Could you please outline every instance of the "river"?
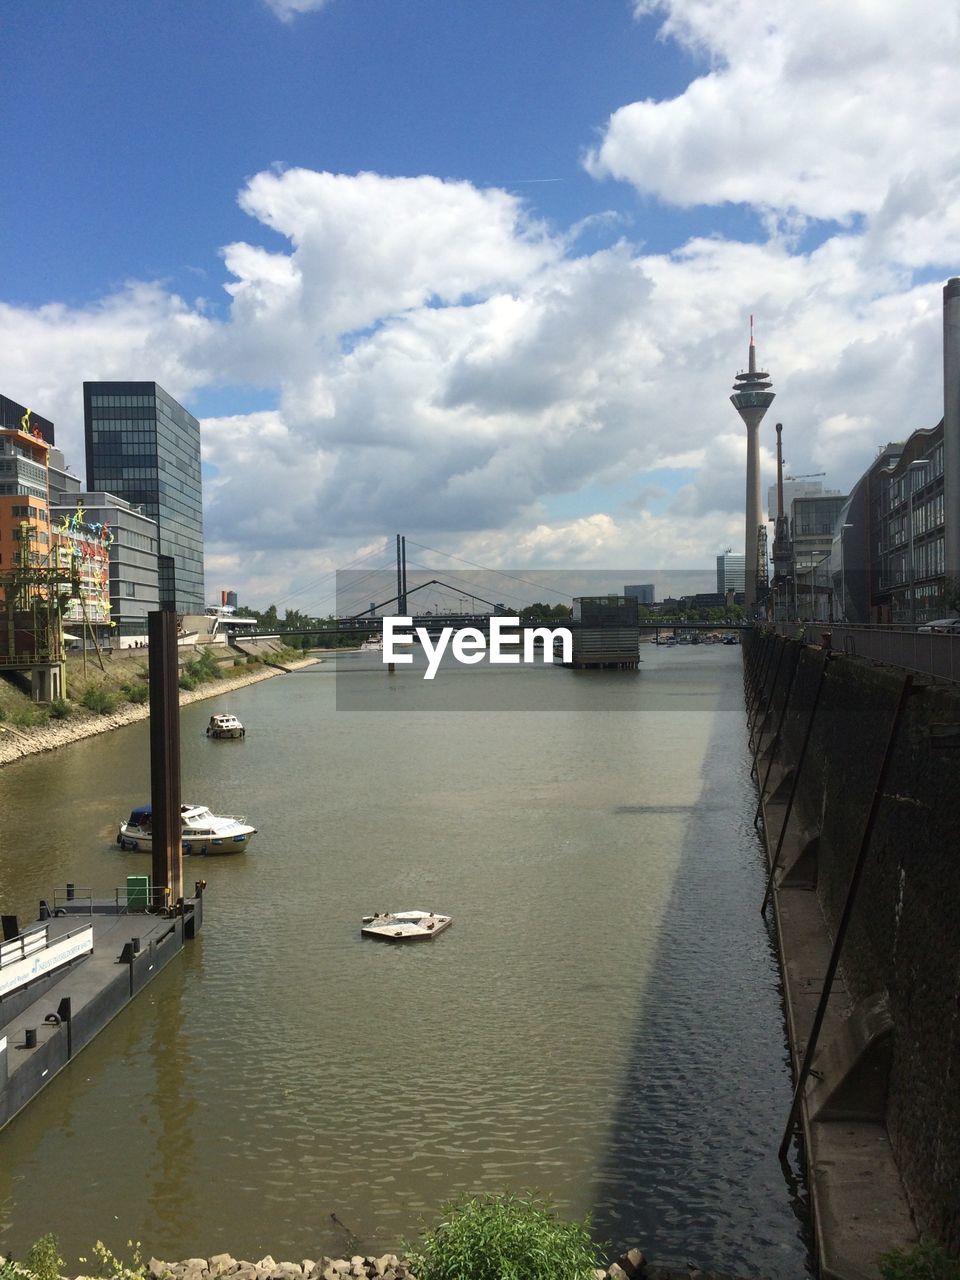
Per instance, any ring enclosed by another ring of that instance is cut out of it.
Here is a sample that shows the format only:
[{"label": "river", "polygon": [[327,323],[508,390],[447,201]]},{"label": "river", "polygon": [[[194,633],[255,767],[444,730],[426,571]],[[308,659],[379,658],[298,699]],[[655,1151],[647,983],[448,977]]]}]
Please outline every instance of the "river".
[{"label": "river", "polygon": [[[167,1260],[228,1250],[238,1257],[292,1259],[395,1249],[456,1192],[539,1190],[570,1215],[592,1214],[596,1236],[618,1247],[639,1243],[652,1258],[783,1280],[811,1273],[803,1203],[785,1183],[776,1152],[791,1097],[778,972],[770,935],[758,912],[764,881],[746,746],[739,647],[646,647],[640,674],[537,668],[445,668],[433,683],[411,669],[389,677],[372,654],[347,655],[182,710],[183,798],[251,817],[260,830],[249,854],[185,862],[185,882],[206,878],[204,931],[0,1136],[0,1250],[22,1251],[51,1228],[72,1265],[99,1237],[120,1253],[130,1238]],[[0,770],[0,904],[26,921],[67,880],[106,894],[149,860],[115,847],[117,820],[149,796],[148,725],[142,722]],[[454,926],[430,944],[396,948],[359,937],[361,914],[415,906],[452,914]],[[244,741],[212,742],[203,733],[210,713],[232,709],[249,727]]]}]

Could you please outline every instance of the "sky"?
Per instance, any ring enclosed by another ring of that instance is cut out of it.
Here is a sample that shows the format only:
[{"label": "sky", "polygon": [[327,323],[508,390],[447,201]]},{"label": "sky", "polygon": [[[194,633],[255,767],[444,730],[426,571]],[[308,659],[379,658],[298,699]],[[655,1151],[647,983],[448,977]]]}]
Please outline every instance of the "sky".
[{"label": "sky", "polygon": [[155,379],[202,421],[207,598],[233,588],[247,605],[329,613],[336,567],[388,564],[397,531],[417,545],[420,565],[476,564],[551,569],[700,569],[743,542],[745,432],[729,401],[734,375],[746,366],[749,316],[777,397],[761,429],[764,494],[775,475],[775,422],[782,421],[788,474],[823,473],[826,486],[847,491],[885,444],[942,417],[942,283],[960,271],[960,9],[936,0],[474,0],[5,0],[0,17],[6,83],[0,139],[0,392],[52,419],[69,465],[83,476],[82,381]]}]

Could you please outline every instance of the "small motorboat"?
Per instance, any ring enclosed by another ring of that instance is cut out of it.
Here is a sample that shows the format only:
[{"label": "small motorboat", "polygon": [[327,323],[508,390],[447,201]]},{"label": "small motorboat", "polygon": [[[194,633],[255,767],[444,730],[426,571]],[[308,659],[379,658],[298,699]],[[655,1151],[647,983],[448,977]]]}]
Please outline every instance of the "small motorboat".
[{"label": "small motorboat", "polygon": [[364,640],[360,646],[360,651],[377,651],[379,652],[383,650],[383,638],[381,634],[376,636],[371,636]]},{"label": "small motorboat", "polygon": [[[181,832],[182,850],[185,855],[192,854],[218,855],[244,852],[257,831],[245,818],[231,815],[215,815],[205,806],[186,804],[181,806]],[[120,823],[116,843],[124,850],[152,851],[152,805],[146,805],[133,809],[128,820]]]},{"label": "small motorboat", "polygon": [[390,913],[375,913],[362,918],[361,935],[394,942],[403,941],[425,940],[434,937],[452,924],[452,917],[420,910]]},{"label": "small motorboat", "polygon": [[233,739],[245,737],[245,728],[237,717],[230,713],[216,713],[211,716],[206,731],[206,736],[218,739]]}]

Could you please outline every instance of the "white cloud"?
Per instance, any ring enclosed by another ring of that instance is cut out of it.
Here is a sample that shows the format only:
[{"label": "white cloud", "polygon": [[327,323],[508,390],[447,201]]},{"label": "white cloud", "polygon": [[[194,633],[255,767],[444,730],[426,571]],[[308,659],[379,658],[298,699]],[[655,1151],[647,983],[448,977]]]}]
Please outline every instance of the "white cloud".
[{"label": "white cloud", "polygon": [[960,92],[956,68],[960,50],[960,10],[937,0],[919,0],[909,5],[862,0],[840,5],[829,0],[639,0],[637,14],[663,13],[662,39],[676,41],[710,66],[673,100],[628,103],[611,116],[600,144],[586,159],[591,173],[629,181],[640,191],[683,206],[732,202],[846,224],[861,215],[871,222],[870,249],[914,266],[924,262],[949,262],[960,228],[957,197],[960,168],[955,138]]},{"label": "white cloud", "polygon": [[[741,199],[770,216],[765,244],[699,235],[671,253],[645,253],[626,240],[606,250],[578,253],[576,235],[551,232],[509,193],[436,178],[270,171],[256,175],[239,194],[252,237],[223,248],[230,308],[224,320],[154,284],[132,284],[91,307],[0,308],[3,390],[56,420],[59,440],[78,469],[83,457],[79,387],[84,378],[155,378],[188,405],[199,388],[251,383],[276,393],[273,410],[204,420],[204,457],[214,471],[205,493],[210,586],[235,585],[254,604],[288,596],[299,607],[322,607],[324,574],[396,530],[486,564],[710,565],[717,549],[742,541],[744,433],[728,399],[734,374],[746,363],[747,313],[756,313],[760,360],[771,372],[777,397],[763,427],[765,483],[773,477],[772,423],[783,421],[785,453],[794,472],[826,471],[830,487],[848,486],[873,459],[876,445],[936,422],[942,411],[940,277],[950,274],[959,203],[947,130],[958,92],[940,73],[956,52],[953,11],[858,3],[846,9],[714,0],[674,0],[665,13],[664,38],[679,40],[712,66],[673,102],[639,104],[615,114],[590,165],[665,200],[696,204]],[[848,226],[823,228],[817,248],[800,250],[804,219],[847,219]]]},{"label": "white cloud", "polygon": [[328,4],[330,0],[265,0],[268,7],[284,22],[289,22],[301,14],[318,11]]}]

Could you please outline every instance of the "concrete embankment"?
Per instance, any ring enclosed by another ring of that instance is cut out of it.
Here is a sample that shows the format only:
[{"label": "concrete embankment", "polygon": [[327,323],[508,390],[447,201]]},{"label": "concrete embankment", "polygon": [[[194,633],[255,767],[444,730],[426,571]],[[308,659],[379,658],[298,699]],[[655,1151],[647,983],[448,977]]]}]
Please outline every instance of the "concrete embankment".
[{"label": "concrete embankment", "polygon": [[[817,1044],[802,1091],[801,1124],[822,1278],[876,1277],[878,1255],[924,1236],[956,1257],[960,1249],[960,862],[960,689],[909,678],[905,672],[755,631],[744,645],[747,693],[768,857],[774,867],[773,898],[795,1075],[801,1071],[811,1039]],[[828,1001],[820,1000],[826,977],[838,962]]]},{"label": "concrete embankment", "polygon": [[[77,713],[63,720],[48,722],[42,726],[21,729],[8,724],[0,724],[0,766],[25,756],[51,750],[150,717],[148,704],[126,704],[110,714]],[[283,665],[259,666],[244,669],[242,673],[211,681],[194,690],[180,692],[180,707],[194,702],[219,696],[232,691],[315,663],[319,659],[286,661]]]}]

